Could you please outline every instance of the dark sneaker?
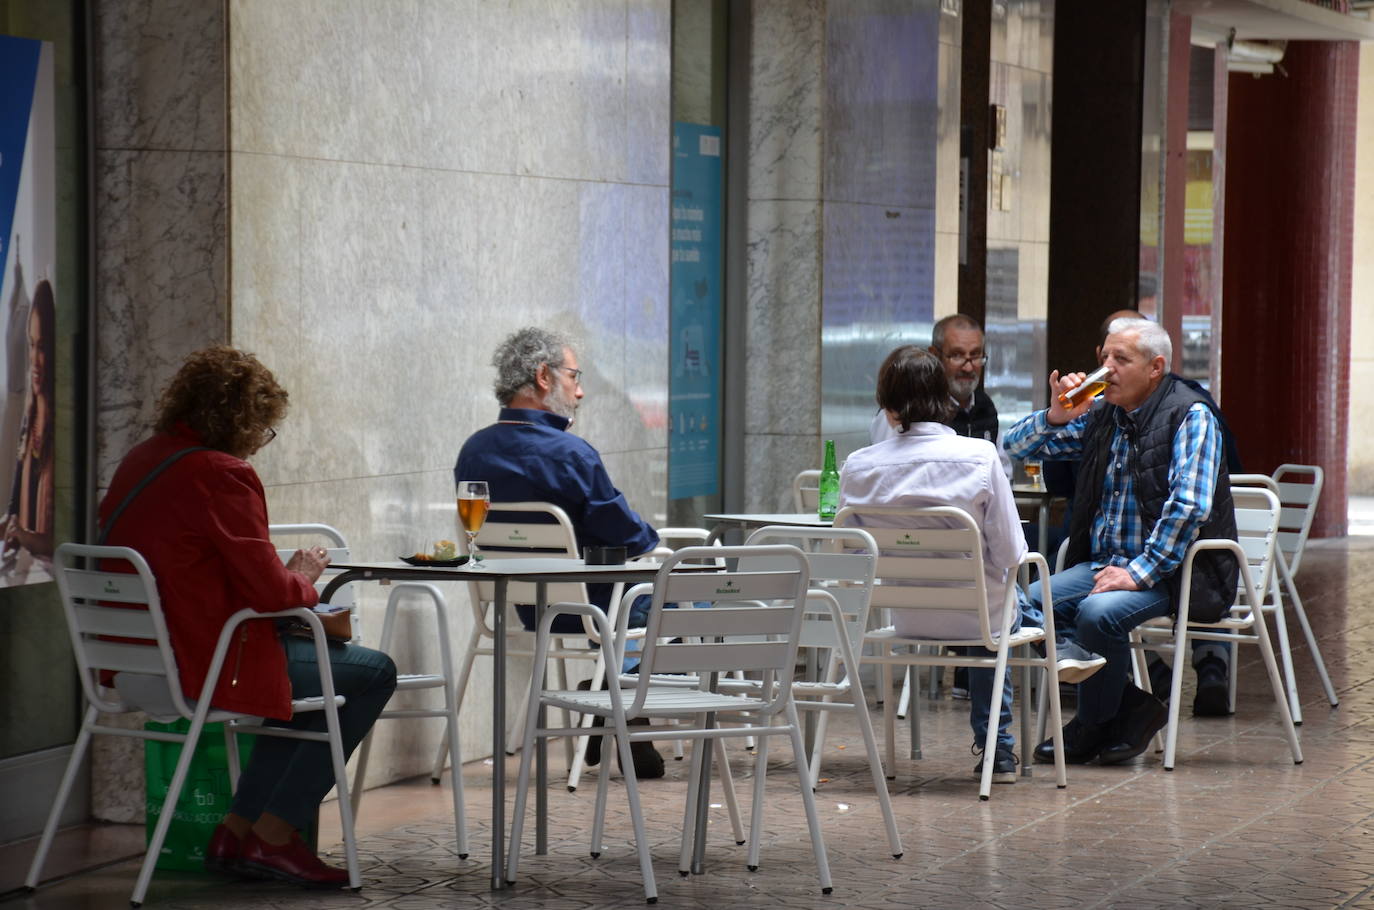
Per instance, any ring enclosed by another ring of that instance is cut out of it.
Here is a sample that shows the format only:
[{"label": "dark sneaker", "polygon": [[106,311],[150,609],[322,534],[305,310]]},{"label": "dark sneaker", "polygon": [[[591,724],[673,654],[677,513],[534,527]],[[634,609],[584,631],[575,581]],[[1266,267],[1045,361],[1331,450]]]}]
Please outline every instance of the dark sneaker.
[{"label": "dark sneaker", "polygon": [[[1096,757],[1108,740],[1109,726],[1105,724],[1091,724],[1081,721],[1076,717],[1063,728],[1066,762],[1072,764],[1084,764]],[[1039,744],[1032,753],[1036,763],[1054,763],[1054,746],[1053,737]]]},{"label": "dark sneaker", "polygon": [[1141,754],[1147,749],[1152,737],[1167,724],[1169,708],[1161,700],[1133,686],[1128,686],[1123,698],[1121,712],[1110,726],[1109,744],[1100,751],[1099,762],[1105,765],[1125,762]]},{"label": "dark sneaker", "polygon": [[969,692],[968,671],[968,667],[956,667],[954,671],[953,681],[950,692],[951,698],[955,699],[966,700],[970,698]]},{"label": "dark sneaker", "polygon": [[1150,661],[1147,668],[1152,692],[1155,696],[1166,703],[1169,701],[1172,682],[1172,668],[1163,660],[1157,657]]},{"label": "dark sneaker", "polygon": [[1207,657],[1196,667],[1197,677],[1197,687],[1193,705],[1193,715],[1205,717],[1230,716],[1229,691],[1229,668],[1224,661],[1216,657]]},{"label": "dark sneaker", "polygon": [[[993,764],[992,783],[999,784],[1015,784],[1018,761],[1011,748],[998,744],[993,757]],[[981,780],[984,762],[981,757],[973,771],[973,775],[975,779]],[[981,755],[981,750],[975,745],[972,752],[977,755]]]},{"label": "dark sneaker", "polygon": [[1065,640],[1056,642],[1056,666],[1058,678],[1061,683],[1075,684],[1081,682],[1096,673],[1106,662],[1105,658],[1087,650],[1075,642]]},{"label": "dark sneaker", "polygon": [[[662,778],[665,774],[665,763],[661,755],[655,748],[652,742],[631,742],[631,753],[635,775],[638,780],[646,780]],[[631,726],[641,725],[648,726],[647,718],[629,722]],[[707,744],[704,748],[711,748]]]}]

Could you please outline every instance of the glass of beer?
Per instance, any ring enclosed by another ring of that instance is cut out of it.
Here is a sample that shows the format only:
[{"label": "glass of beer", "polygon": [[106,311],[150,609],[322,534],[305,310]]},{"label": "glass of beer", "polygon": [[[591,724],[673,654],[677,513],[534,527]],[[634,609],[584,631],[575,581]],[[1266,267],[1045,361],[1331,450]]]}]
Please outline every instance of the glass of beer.
[{"label": "glass of beer", "polygon": [[1031,485],[1039,489],[1042,485],[1042,479],[1041,472],[1042,464],[1039,459],[1029,459],[1024,461],[1022,465],[1024,473]]},{"label": "glass of beer", "polygon": [[1082,383],[1069,390],[1058,395],[1059,402],[1066,408],[1073,409],[1086,402],[1090,401],[1105,390],[1108,384],[1107,377],[1111,372],[1111,368],[1107,366],[1102,366],[1086,376]]},{"label": "glass of beer", "polygon": [[457,502],[459,521],[467,538],[468,550],[474,566],[483,559],[475,543],[475,538],[482,527],[490,507],[490,497],[487,483],[483,481],[459,481],[457,485]]}]

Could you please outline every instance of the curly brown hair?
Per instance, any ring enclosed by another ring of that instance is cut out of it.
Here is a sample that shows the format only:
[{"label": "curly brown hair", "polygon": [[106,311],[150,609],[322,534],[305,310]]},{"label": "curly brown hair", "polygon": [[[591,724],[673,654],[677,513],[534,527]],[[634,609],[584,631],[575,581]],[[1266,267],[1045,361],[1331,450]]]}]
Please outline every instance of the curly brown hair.
[{"label": "curly brown hair", "polygon": [[285,415],[288,404],[288,393],[277,382],[273,374],[253,354],[223,345],[216,345],[191,353],[159,399],[156,429],[160,432],[169,432],[179,423],[184,423],[201,436],[204,445],[240,457],[248,457],[264,444],[268,430]]}]

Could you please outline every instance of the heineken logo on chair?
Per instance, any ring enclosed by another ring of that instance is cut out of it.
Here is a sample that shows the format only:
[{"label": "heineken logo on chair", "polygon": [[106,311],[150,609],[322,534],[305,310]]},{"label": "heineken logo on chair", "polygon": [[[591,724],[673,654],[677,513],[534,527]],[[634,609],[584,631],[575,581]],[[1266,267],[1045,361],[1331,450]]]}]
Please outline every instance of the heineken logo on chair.
[{"label": "heineken logo on chair", "polygon": [[910,533],[905,533],[894,542],[898,546],[920,546],[920,542],[918,538],[913,538]]},{"label": "heineken logo on chair", "polygon": [[114,595],[122,593],[122,587],[112,579],[106,579],[103,588],[104,593]]},{"label": "heineken logo on chair", "polygon": [[515,542],[524,542],[528,540],[528,537],[517,528],[511,530],[507,537],[508,541]]},{"label": "heineken logo on chair", "polygon": [[717,587],[714,593],[724,595],[734,595],[739,593],[739,590],[734,579],[726,579],[723,587]]}]

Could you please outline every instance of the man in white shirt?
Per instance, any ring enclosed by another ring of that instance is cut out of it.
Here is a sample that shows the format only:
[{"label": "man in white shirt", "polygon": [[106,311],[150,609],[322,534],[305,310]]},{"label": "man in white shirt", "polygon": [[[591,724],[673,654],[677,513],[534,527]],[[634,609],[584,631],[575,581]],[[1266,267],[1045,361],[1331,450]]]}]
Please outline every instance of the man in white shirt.
[{"label": "man in white shirt", "polygon": [[[850,454],[841,472],[839,507],[871,505],[922,507],[953,506],[966,511],[982,529],[987,600],[992,626],[1000,629],[1006,586],[1015,584],[1014,571],[1027,548],[1008,480],[1001,468],[997,448],[991,440],[961,436],[945,423],[951,408],[948,377],[939,357],[916,346],[903,346],[889,354],[878,373],[877,402],[895,434],[889,439]],[[933,638],[977,638],[982,634],[976,618],[964,613],[941,613],[934,611],[897,611],[896,630],[899,634]],[[1012,693],[1009,673],[1003,689],[993,781],[1013,784],[1017,767],[1010,730]],[[969,671],[970,719],[976,747],[984,743],[989,722],[993,670],[976,668]],[[1105,663],[1104,659],[1071,646],[1059,655],[1060,676],[1066,681],[1085,678]],[[981,760],[974,774],[981,774]]]}]

